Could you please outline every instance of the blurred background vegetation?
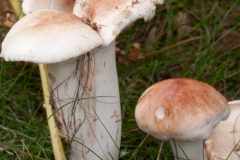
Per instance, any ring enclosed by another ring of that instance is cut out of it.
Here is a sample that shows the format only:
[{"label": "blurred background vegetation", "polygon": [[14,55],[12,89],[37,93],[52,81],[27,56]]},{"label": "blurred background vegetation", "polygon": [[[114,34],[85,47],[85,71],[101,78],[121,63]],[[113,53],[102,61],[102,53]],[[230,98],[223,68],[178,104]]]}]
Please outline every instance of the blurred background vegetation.
[{"label": "blurred background vegetation", "polygon": [[[170,78],[183,77],[196,79],[207,83],[213,86],[229,100],[233,100],[240,99],[240,2],[232,0],[195,1],[173,0],[166,0],[163,5],[157,6],[156,15],[152,21],[148,22],[140,20],[123,32],[117,39],[116,57],[121,98],[123,127],[122,134],[121,155],[120,159],[125,160],[131,159],[142,160],[161,159],[168,160],[172,160],[173,158],[168,142],[162,142],[151,137],[139,130],[134,119],[134,110],[138,99],[144,90],[151,85],[159,81]],[[0,58],[0,159],[6,160],[13,159],[53,159],[50,140],[43,103],[43,99],[38,69],[37,65],[31,63],[17,62],[6,62]],[[14,15],[13,11],[7,0],[2,0],[0,4],[0,40],[1,42],[8,31],[8,23],[15,23],[17,19]]]}]

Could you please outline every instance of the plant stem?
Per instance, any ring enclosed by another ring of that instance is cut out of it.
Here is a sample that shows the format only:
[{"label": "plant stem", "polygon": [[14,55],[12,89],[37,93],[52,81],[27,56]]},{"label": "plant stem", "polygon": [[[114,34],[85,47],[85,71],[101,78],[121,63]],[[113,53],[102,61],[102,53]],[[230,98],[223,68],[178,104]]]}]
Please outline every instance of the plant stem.
[{"label": "plant stem", "polygon": [[54,155],[55,159],[58,160],[66,160],[66,158],[62,144],[62,142],[57,128],[56,125],[54,118],[52,115],[52,107],[50,104],[50,97],[48,77],[47,65],[42,64],[38,64],[40,72],[42,85],[43,92],[44,96],[44,100],[46,109],[46,112],[48,120],[48,124],[50,132],[50,136],[51,138]]},{"label": "plant stem", "polygon": [[21,4],[19,0],[9,0],[9,2],[10,2],[13,9],[18,19],[22,19],[20,18],[24,17],[24,15],[21,8]]}]

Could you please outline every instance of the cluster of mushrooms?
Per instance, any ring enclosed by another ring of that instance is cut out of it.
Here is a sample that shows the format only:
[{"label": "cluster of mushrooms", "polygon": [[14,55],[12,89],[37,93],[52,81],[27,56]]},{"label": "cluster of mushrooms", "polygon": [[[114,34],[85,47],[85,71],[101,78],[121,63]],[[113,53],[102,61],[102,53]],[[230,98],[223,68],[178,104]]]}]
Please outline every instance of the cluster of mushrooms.
[{"label": "cluster of mushrooms", "polygon": [[22,61],[48,64],[47,70],[50,83],[50,103],[54,112],[54,118],[58,129],[63,140],[69,143],[68,157],[73,160],[78,159],[89,159],[87,160],[101,159],[105,160],[112,159],[118,159],[120,149],[121,135],[121,111],[115,53],[115,39],[123,29],[125,29],[138,19],[142,18],[146,21],[150,21],[154,17],[156,4],[162,4],[164,0],[57,0],[24,0],[22,6],[23,11],[26,15],[13,26],[6,36],[2,44],[2,51],[0,56],[7,61]]},{"label": "cluster of mushrooms", "polygon": [[[80,159],[92,160],[97,159],[118,159],[121,139],[121,112],[115,54],[115,38],[125,29],[138,19],[142,18],[146,21],[151,20],[155,13],[156,4],[162,4],[164,0],[47,0],[24,0],[22,6],[23,10],[26,15],[13,26],[2,43],[2,51],[0,56],[7,61],[22,61],[48,64],[48,75],[50,82],[50,103],[54,112],[55,122],[63,140],[70,143],[68,157],[73,160]],[[228,104],[225,98],[208,84],[189,79],[171,79],[156,84],[147,89],[140,98],[136,108],[135,115],[139,128],[157,138],[163,140],[170,140],[176,159],[181,158],[193,160],[208,159],[213,159],[220,154],[228,153],[225,149],[226,144],[221,144],[218,140],[218,132],[225,134],[234,142],[228,144],[229,149],[235,149],[231,156],[238,156],[238,142],[239,138],[237,124],[238,113],[232,112],[228,118],[230,112],[229,105],[232,111],[237,111],[240,103],[236,101]],[[228,120],[219,124],[221,120],[227,120]],[[224,146],[221,151],[219,146]]]}]

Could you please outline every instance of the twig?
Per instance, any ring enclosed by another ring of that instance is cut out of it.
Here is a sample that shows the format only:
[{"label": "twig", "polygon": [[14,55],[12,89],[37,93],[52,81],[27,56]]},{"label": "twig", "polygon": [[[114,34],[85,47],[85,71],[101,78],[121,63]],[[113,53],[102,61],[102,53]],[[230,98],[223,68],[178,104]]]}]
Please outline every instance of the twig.
[{"label": "twig", "polygon": [[156,160],[159,160],[160,158],[161,153],[164,141],[161,141],[161,144],[159,150],[158,155]]},{"label": "twig", "polygon": [[[7,152],[9,154],[14,155],[10,152],[6,150],[8,149],[9,151],[11,149],[12,150],[16,150],[11,147],[4,144],[0,142],[0,146],[2,146],[5,148],[3,148],[4,150],[3,151]],[[30,156],[34,158],[34,159],[45,160],[46,160],[46,159],[33,155]],[[16,151],[22,153],[20,154],[29,155],[30,157],[29,153],[23,152],[25,151],[18,150]],[[0,147],[0,152],[2,148]]]},{"label": "twig", "polygon": [[27,147],[24,142],[24,139],[21,140],[21,141],[23,145],[23,151],[24,153],[24,149],[25,147],[27,151],[31,158],[32,160],[33,158]]},{"label": "twig", "polygon": [[192,37],[181,41],[171,45],[163,47],[163,48],[155,52],[147,54],[144,56],[147,57],[152,56],[160,53],[174,48],[183,44],[197,40],[201,38],[203,36],[195,36],[197,37]]},{"label": "twig", "polygon": [[216,1],[216,2],[213,6],[209,13],[207,14],[207,18],[209,18],[217,7],[218,7],[219,1]]},{"label": "twig", "polygon": [[148,133],[139,145],[138,147],[134,152],[129,159],[132,159],[137,152],[142,146],[145,142],[149,136]]}]

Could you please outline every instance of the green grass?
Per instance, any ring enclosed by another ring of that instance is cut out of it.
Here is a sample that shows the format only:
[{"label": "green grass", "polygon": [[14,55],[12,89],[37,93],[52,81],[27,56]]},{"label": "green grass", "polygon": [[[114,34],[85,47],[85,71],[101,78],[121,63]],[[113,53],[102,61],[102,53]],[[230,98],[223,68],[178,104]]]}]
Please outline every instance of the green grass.
[{"label": "green grass", "polygon": [[[227,1],[172,1],[168,0],[164,5],[158,6],[155,17],[151,22],[145,23],[141,20],[137,21],[136,23],[117,38],[117,47],[126,53],[130,51],[132,43],[137,42],[141,44],[145,59],[134,62],[130,62],[125,54],[118,53],[118,71],[121,99],[123,121],[122,134],[121,151],[127,153],[119,159],[124,160],[132,159],[141,160],[156,160],[161,142],[149,136],[141,146],[140,144],[147,135],[139,130],[134,119],[134,110],[138,99],[145,89],[151,85],[159,81],[170,78],[181,77],[186,77],[196,79],[207,83],[213,86],[225,96],[229,101],[239,99],[240,95],[240,55],[239,46],[233,45],[233,37],[229,35],[225,37],[227,40],[223,42],[225,31],[236,32],[239,36],[240,26],[239,2],[231,0]],[[53,159],[49,134],[46,121],[46,117],[44,109],[42,108],[43,100],[39,75],[37,66],[20,63],[13,63],[0,60],[0,159],[6,160],[11,159]],[[182,25],[175,24],[179,12],[187,14],[189,18],[186,23],[187,30],[181,36],[179,29]],[[172,160],[173,156],[168,142],[164,142],[160,157],[160,159]],[[156,27],[155,41],[147,41],[146,38],[153,27]],[[3,37],[6,33],[6,29],[0,25],[0,31]],[[232,49],[226,50],[229,41]],[[240,35],[236,41],[240,42]],[[119,60],[120,55],[124,62]]]}]

